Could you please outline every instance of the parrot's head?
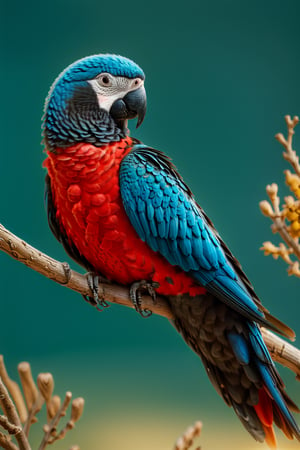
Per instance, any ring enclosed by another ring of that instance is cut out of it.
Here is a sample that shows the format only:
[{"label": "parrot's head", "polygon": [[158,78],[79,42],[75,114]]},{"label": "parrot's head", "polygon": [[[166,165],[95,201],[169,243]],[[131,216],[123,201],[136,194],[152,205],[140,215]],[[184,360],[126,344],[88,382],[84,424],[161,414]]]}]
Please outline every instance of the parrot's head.
[{"label": "parrot's head", "polygon": [[137,118],[137,128],[142,122],[146,112],[146,95],[144,85],[145,76],[141,68],[132,61],[124,57],[108,54],[104,55],[100,54],[84,58],[73,63],[62,72],[52,85],[45,103],[45,111],[43,125],[43,134],[47,148],[53,150],[58,147],[65,147],[80,142],[89,142],[99,146],[112,141],[118,141],[128,133],[127,125],[128,119]]}]

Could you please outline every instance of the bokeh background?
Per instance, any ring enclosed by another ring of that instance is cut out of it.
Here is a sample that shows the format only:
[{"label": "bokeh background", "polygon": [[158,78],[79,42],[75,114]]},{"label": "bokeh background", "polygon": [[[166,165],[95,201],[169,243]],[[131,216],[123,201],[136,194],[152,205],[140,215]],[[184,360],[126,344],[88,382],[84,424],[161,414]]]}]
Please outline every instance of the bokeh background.
[{"label": "bokeh background", "polygon": [[[44,175],[40,128],[44,99],[53,80],[69,63],[86,55],[103,52],[119,53],[136,61],[145,71],[148,96],[148,112],[143,127],[131,133],[148,144],[169,154],[249,276],[266,307],[300,333],[299,279],[287,277],[285,264],[266,257],[258,250],[262,242],[271,239],[270,223],[259,211],[258,202],[265,198],[265,185],[274,181],[281,183],[280,193],[287,195],[282,172],[288,166],[281,157],[282,149],[274,139],[275,132],[285,131],[284,114],[300,114],[299,2],[271,0],[162,1],[140,2],[80,0],[35,0],[11,2],[4,0],[1,4],[1,81],[1,143],[0,156],[1,222],[12,231],[41,250],[62,261],[68,259],[49,231],[43,203]],[[231,410],[225,406],[210,384],[199,360],[185,344],[166,320],[155,316],[145,321],[128,308],[113,306],[101,314],[84,302],[80,296],[40,276],[4,254],[0,254],[1,274],[1,304],[0,347],[11,375],[16,377],[16,364],[24,359],[31,362],[34,375],[41,371],[50,371],[55,375],[57,393],[62,395],[68,389],[86,399],[86,409],[81,422],[67,438],[56,445],[57,450],[64,450],[75,442],[84,450],[129,450],[171,449],[175,440],[188,425],[200,418],[205,424],[200,441],[204,450],[266,448],[254,442],[243,429]],[[281,369],[290,393],[300,404],[299,386],[289,371]],[[280,450],[299,448],[297,444],[280,438]],[[33,449],[41,437],[39,425],[32,427]],[[294,144],[300,154],[300,126]]]}]

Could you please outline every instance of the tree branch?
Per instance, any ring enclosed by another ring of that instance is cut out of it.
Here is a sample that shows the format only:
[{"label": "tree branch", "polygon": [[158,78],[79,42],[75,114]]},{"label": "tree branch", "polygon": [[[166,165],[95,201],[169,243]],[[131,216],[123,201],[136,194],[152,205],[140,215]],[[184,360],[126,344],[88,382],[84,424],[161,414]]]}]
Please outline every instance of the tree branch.
[{"label": "tree branch", "polygon": [[[178,438],[175,444],[174,450],[190,450],[193,444],[196,437],[200,436],[202,428],[202,422],[198,421],[192,426],[189,426],[185,432],[184,431],[183,435]],[[194,450],[201,450],[201,447],[198,447]]]},{"label": "tree branch", "polygon": [[[27,243],[13,234],[0,224],[0,249],[15,259],[21,262],[34,270],[58,283],[75,291],[83,295],[94,296],[88,285],[86,276],[72,270],[68,269],[66,263],[62,263],[52,258],[31,246]],[[295,373],[298,380],[300,380],[300,350],[277,336],[268,330],[262,329],[263,336],[266,344],[274,360],[287,367]],[[101,284],[99,286],[99,297],[109,302],[133,308],[129,295],[129,291],[126,287],[114,284]],[[155,305],[150,296],[145,295],[142,299],[143,308],[151,310],[155,314],[162,316],[168,319],[175,319],[165,298],[158,296]]]},{"label": "tree branch", "polygon": [[18,432],[14,432],[15,437],[18,443],[20,450],[30,450],[30,446],[27,438],[22,428],[20,420],[14,404],[9,394],[7,389],[0,378],[0,400],[2,408],[7,418],[10,425],[18,428],[19,430]]},{"label": "tree branch", "polygon": [[292,345],[276,335],[275,335],[270,331],[264,328],[261,328],[262,335],[265,342],[271,355],[273,360],[279,363],[293,371],[296,375],[296,379],[300,382],[300,350],[296,348]]},{"label": "tree branch", "polygon": [[[83,295],[94,296],[89,287],[86,276],[72,270],[66,270],[66,264],[52,258],[31,246],[27,243],[9,231],[0,223],[0,249],[15,259],[48,278]],[[114,303],[133,308],[132,302],[129,297],[128,289],[122,286],[110,284],[99,284],[99,296],[109,302]],[[150,309],[156,314],[161,315],[169,319],[173,318],[172,314],[166,301],[160,297],[154,306],[151,296],[143,296],[143,306]]]},{"label": "tree branch", "polygon": [[19,426],[17,426],[13,424],[8,420],[7,416],[1,415],[0,416],[0,426],[4,428],[10,435],[15,435],[19,433],[23,429]]},{"label": "tree branch", "polygon": [[23,397],[19,386],[15,381],[11,380],[11,379],[8,374],[4,363],[3,355],[0,355],[0,376],[4,384],[7,388],[10,393],[15,404],[20,418],[21,423],[24,423],[27,417],[27,412]]},{"label": "tree branch", "polygon": [[8,436],[1,432],[0,433],[0,447],[6,450],[19,450],[19,448],[12,442]]},{"label": "tree branch", "polygon": [[[271,219],[273,223],[271,227],[273,233],[279,233],[281,237],[288,247],[282,242],[277,247],[270,242],[264,242],[261,248],[266,255],[272,255],[275,260],[280,256],[288,265],[288,274],[300,277],[300,244],[299,240],[300,236],[300,169],[299,158],[292,146],[293,136],[295,133],[294,129],[299,122],[299,118],[295,115],[292,120],[290,116],[285,116],[288,132],[287,138],[284,137],[282,133],[278,133],[275,137],[283,146],[286,150],[283,154],[284,159],[288,161],[292,166],[296,173],[292,173],[288,170],[284,171],[285,175],[285,181],[293,195],[284,197],[285,203],[281,209],[278,193],[278,186],[275,182],[265,188],[271,202],[265,200],[261,201],[259,205],[262,213]],[[297,259],[291,258],[292,255]]]}]

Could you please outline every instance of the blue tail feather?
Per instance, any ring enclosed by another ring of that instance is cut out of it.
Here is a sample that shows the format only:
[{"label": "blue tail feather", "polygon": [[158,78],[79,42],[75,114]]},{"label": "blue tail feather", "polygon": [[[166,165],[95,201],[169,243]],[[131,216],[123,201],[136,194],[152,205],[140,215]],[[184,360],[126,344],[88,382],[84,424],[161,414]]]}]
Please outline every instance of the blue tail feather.
[{"label": "blue tail feather", "polygon": [[251,344],[255,354],[255,363],[260,373],[265,387],[286,421],[288,428],[292,430],[296,438],[300,441],[300,430],[286,403],[282,393],[283,388],[283,384],[278,374],[267,348],[264,342],[260,331],[257,325],[253,323],[249,323],[248,326],[250,331],[249,335]]}]

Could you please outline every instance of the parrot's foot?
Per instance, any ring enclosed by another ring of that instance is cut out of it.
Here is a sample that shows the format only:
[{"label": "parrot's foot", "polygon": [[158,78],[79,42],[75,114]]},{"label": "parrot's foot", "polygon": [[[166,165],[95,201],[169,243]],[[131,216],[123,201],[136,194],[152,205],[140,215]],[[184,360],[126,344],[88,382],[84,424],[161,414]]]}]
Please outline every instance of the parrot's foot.
[{"label": "parrot's foot", "polygon": [[156,293],[155,288],[159,288],[159,283],[155,282],[149,282],[145,280],[141,280],[132,284],[130,288],[130,298],[137,312],[144,318],[146,318],[152,315],[152,311],[148,309],[142,309],[142,291],[146,291],[151,297],[154,303],[156,303]]},{"label": "parrot's foot", "polygon": [[104,282],[108,283],[109,281],[95,273],[89,271],[86,275],[88,285],[93,294],[93,296],[86,295],[82,295],[85,301],[89,303],[93,306],[95,306],[98,311],[102,311],[105,307],[106,308],[110,306],[104,299],[99,298],[99,282]]}]

